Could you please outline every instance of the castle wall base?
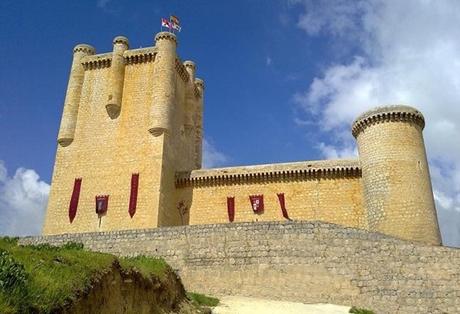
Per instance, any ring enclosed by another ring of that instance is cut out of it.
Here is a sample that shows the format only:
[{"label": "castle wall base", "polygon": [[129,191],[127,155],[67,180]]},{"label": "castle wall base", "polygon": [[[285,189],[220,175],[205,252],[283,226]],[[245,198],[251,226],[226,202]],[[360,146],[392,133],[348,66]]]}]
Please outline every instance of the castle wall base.
[{"label": "castle wall base", "polygon": [[383,235],[321,222],[268,222],[188,226],[138,230],[94,233],[68,234],[53,236],[22,238],[20,244],[35,244],[46,243],[61,245],[69,241],[82,242],[88,249],[122,255],[146,255],[163,257],[178,271],[188,290],[218,295],[239,295],[314,303],[332,303],[369,308],[379,313],[460,313],[460,287],[454,283],[460,282],[460,249],[418,244]]}]

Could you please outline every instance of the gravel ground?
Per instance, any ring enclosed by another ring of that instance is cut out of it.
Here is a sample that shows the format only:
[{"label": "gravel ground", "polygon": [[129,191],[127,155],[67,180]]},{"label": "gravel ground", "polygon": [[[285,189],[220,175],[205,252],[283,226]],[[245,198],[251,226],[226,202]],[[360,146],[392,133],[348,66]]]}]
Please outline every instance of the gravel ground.
[{"label": "gravel ground", "polygon": [[234,296],[227,296],[223,297],[220,297],[220,304],[212,310],[212,313],[217,314],[343,314],[348,313],[350,307],[330,304],[306,304],[294,302],[280,301]]}]

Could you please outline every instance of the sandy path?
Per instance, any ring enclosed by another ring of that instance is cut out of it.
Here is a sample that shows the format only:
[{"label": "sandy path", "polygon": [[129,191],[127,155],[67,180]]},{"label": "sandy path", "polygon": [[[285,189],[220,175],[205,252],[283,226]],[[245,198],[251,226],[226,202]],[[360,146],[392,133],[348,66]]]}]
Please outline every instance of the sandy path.
[{"label": "sandy path", "polygon": [[267,300],[263,299],[243,297],[233,296],[226,296],[224,297],[220,297],[220,304],[213,309],[212,313],[217,314],[343,314],[348,313],[350,307],[337,305],[325,304],[307,304],[292,302]]}]

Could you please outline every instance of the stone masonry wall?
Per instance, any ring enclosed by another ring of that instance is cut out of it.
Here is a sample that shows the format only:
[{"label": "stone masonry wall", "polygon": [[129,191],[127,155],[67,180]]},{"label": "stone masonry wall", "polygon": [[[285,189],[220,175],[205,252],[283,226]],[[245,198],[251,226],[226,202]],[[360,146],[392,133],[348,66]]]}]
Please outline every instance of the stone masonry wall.
[{"label": "stone masonry wall", "polygon": [[363,194],[364,206],[367,210],[369,230],[380,232],[402,238],[433,244],[441,244],[441,239],[437,219],[429,171],[422,132],[424,121],[420,112],[413,108],[405,106],[390,106],[377,108],[366,113],[355,122],[353,132],[356,136],[362,170]]},{"label": "stone masonry wall", "polygon": [[[362,191],[361,178],[321,178],[298,180],[286,180],[278,182],[251,182],[234,184],[194,186],[191,203],[189,224],[229,223],[227,208],[227,196],[235,196],[235,222],[275,221],[284,220],[277,195],[277,193],[284,193],[287,210],[290,218],[296,220],[319,220],[358,228],[367,229],[367,219],[362,202]],[[248,195],[264,195],[264,211],[259,214],[254,213]]]},{"label": "stone masonry wall", "polygon": [[460,313],[460,249],[416,244],[383,235],[321,222],[269,222],[186,226],[139,230],[76,234],[24,238],[19,241],[23,244],[49,243],[57,246],[70,241],[83,242],[88,249],[128,256],[140,255],[162,256],[179,272],[187,289],[216,295],[239,295],[308,302],[322,302],[358,306],[372,309],[378,313]]},{"label": "stone masonry wall", "polygon": [[[152,80],[146,80],[145,77],[152,77],[154,69],[153,62],[126,65],[122,110],[118,119],[110,119],[105,107],[107,101],[109,68],[87,69],[85,74],[80,103],[74,141],[67,147],[58,146],[46,219],[43,232],[47,234],[56,234],[72,232],[104,231],[153,227],[157,225],[159,196],[155,191],[159,189],[158,170],[161,166],[162,150],[162,140],[151,136],[148,131],[148,111],[152,102]],[[75,178],[82,178],[82,183],[77,213],[73,223],[69,222],[68,210]],[[129,207],[131,175],[139,172],[139,189],[136,214],[131,218],[128,212]],[[109,195],[107,214],[99,218],[95,211],[95,195]]]}]

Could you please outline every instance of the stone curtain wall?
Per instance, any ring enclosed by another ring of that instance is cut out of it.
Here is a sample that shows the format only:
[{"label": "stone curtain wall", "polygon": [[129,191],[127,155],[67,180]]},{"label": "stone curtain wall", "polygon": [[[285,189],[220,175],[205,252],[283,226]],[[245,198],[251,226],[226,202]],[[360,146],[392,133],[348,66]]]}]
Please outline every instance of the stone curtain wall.
[{"label": "stone curtain wall", "polygon": [[[198,186],[194,187],[190,211],[189,225],[216,223],[225,223],[229,222],[227,207],[227,196],[235,196],[235,222],[277,221],[284,220],[278,198],[276,193],[284,193],[287,211],[291,219],[312,221],[317,220],[363,229],[367,229],[367,220],[362,201],[362,187],[361,178],[319,178],[304,180],[287,180],[279,182],[253,182],[234,184]],[[264,211],[260,213],[254,213],[248,195],[258,195],[263,194],[264,200]]]},{"label": "stone curtain wall", "polygon": [[355,305],[372,309],[378,313],[460,313],[460,249],[415,244],[383,235],[321,222],[262,222],[248,223],[189,226],[139,230],[23,238],[21,244],[34,244],[47,243],[58,245],[71,241],[82,242],[89,249],[121,255],[137,255],[141,254],[164,257],[178,271],[188,290],[218,295],[239,295],[308,302],[315,302]]}]

